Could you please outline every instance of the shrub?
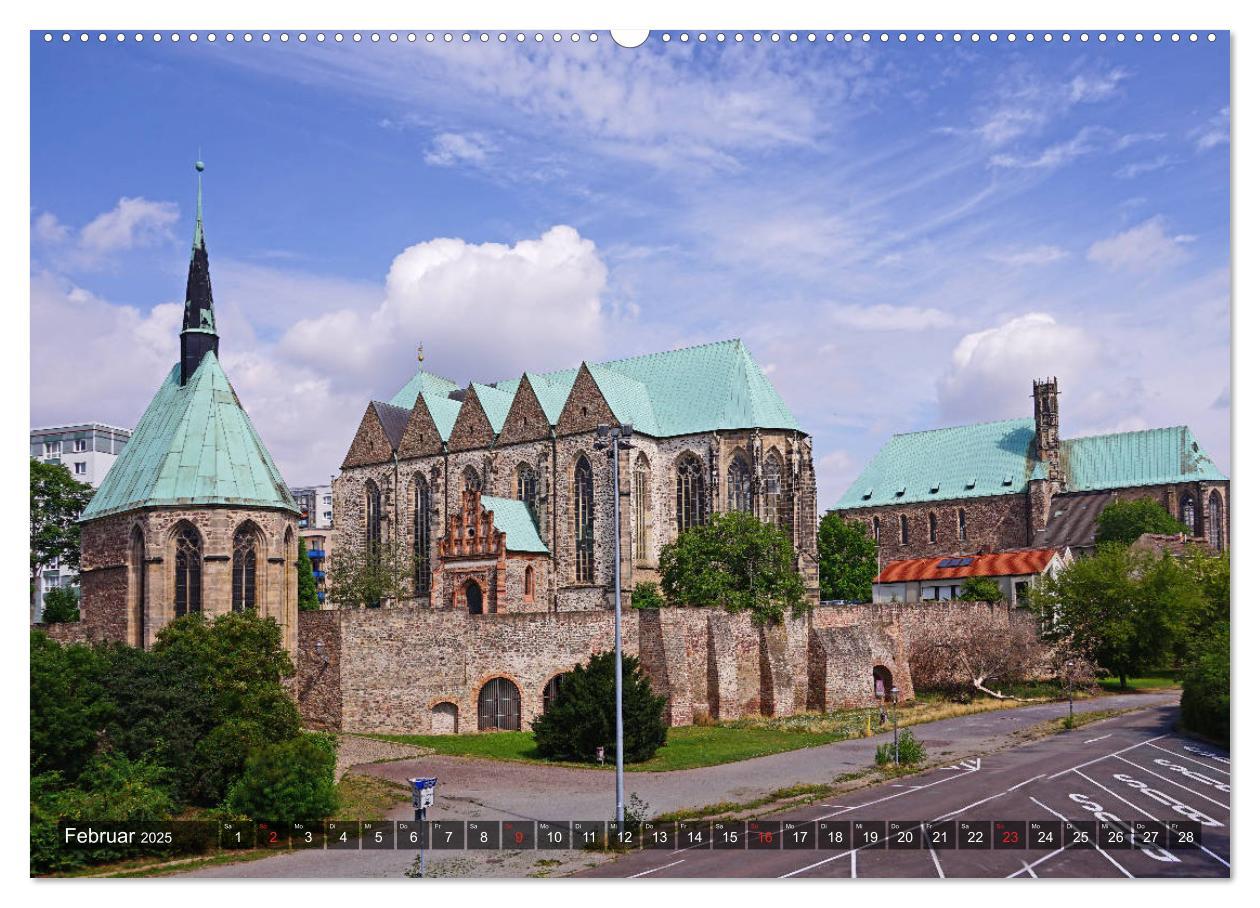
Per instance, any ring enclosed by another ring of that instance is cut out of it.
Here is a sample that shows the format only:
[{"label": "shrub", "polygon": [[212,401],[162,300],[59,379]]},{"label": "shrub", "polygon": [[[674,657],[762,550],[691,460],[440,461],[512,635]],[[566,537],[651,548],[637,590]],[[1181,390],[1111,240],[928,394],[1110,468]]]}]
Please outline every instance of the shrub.
[{"label": "shrub", "polygon": [[319,610],[318,592],[312,564],[306,546],[304,538],[299,537],[298,544],[297,571],[298,605],[300,610]]},{"label": "shrub", "polygon": [[[898,741],[896,749],[900,765],[905,766],[912,766],[921,762],[925,757],[925,752],[921,743],[916,739],[911,730],[898,731]],[[876,755],[876,763],[880,766],[885,766],[894,763],[894,746],[891,741],[877,746]]]},{"label": "shrub", "polygon": [[634,588],[631,599],[632,607],[638,609],[658,609],[665,605],[665,601],[657,584],[650,581],[640,581]]},{"label": "shrub", "polygon": [[72,587],[57,587],[48,591],[45,595],[42,622],[48,624],[76,622],[80,620],[78,591]]},{"label": "shrub", "polygon": [[329,735],[303,734],[293,739],[263,746],[251,753],[245,762],[244,772],[232,785],[225,803],[229,809],[246,815],[257,821],[290,822],[321,820],[334,812],[338,805],[335,781],[335,745]]},{"label": "shrub", "polygon": [[973,602],[996,603],[1002,601],[1003,595],[1000,587],[996,580],[986,577],[966,577],[963,582],[960,591],[960,599]]},{"label": "shrub", "polygon": [[32,629],[30,636],[30,763],[33,775],[54,770],[70,783],[75,781],[97,748],[99,731],[112,715],[113,709],[103,685],[105,663],[99,651],[83,645],[63,646],[41,631]]},{"label": "shrub", "polygon": [[1145,533],[1169,534],[1186,533],[1193,535],[1192,531],[1167,512],[1165,507],[1152,498],[1142,498],[1130,501],[1119,500],[1109,503],[1098,515],[1095,541],[1097,545],[1113,542],[1130,545]]},{"label": "shrub", "polygon": [[878,547],[873,538],[867,521],[858,519],[846,519],[838,512],[833,511],[825,515],[819,523],[817,538],[820,590],[822,599],[864,602],[870,601],[872,594],[872,581],[878,573]]},{"label": "shrub", "polygon": [[[612,651],[593,655],[585,666],[578,666],[561,677],[557,695],[544,714],[533,722],[532,728],[539,753],[548,759],[595,763],[597,747],[605,747],[606,759],[615,759],[615,658]],[[648,759],[665,743],[666,729],[664,714],[666,698],[654,694],[637,658],[623,655],[623,732],[626,762],[640,762]]]},{"label": "shrub", "polygon": [[1197,645],[1183,672],[1181,707],[1182,723],[1187,729],[1222,742],[1228,742],[1230,737],[1230,635],[1228,622],[1224,622],[1217,626],[1215,633],[1202,639]]}]

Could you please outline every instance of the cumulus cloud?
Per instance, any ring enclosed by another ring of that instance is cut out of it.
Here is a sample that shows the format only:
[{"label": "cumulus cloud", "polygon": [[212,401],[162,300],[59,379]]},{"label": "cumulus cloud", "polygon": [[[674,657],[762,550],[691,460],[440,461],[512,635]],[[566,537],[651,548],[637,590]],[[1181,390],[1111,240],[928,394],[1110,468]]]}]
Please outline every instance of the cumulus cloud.
[{"label": "cumulus cloud", "polygon": [[340,309],[295,323],[278,344],[281,354],[298,361],[313,357],[331,372],[359,382],[372,378],[377,396],[392,392],[391,382],[406,376],[414,366],[416,344],[424,342],[429,366],[462,382],[470,377],[485,381],[515,377],[527,368],[568,365],[596,355],[603,345],[605,313],[601,298],[607,284],[607,270],[594,244],[569,226],[554,226],[539,237],[508,245],[496,243],[475,244],[452,238],[435,239],[411,246],[395,258],[385,283],[384,299],[372,310]]},{"label": "cumulus cloud", "polygon": [[114,208],[97,216],[79,230],[61,223],[56,216],[47,212],[40,213],[33,222],[32,233],[36,241],[54,249],[66,264],[83,268],[98,266],[111,254],[152,246],[173,238],[172,227],[179,219],[179,206],[172,202],[153,201],[140,197],[135,198],[121,197]]},{"label": "cumulus cloud", "polygon": [[1148,273],[1180,263],[1188,256],[1184,248],[1196,238],[1191,234],[1170,234],[1167,229],[1167,220],[1161,216],[1155,216],[1130,229],[1093,243],[1086,254],[1089,260],[1114,270]]},{"label": "cumulus cloud", "polygon": [[868,306],[848,305],[834,306],[831,311],[832,318],[838,325],[859,330],[876,331],[917,331],[948,327],[954,322],[953,318],[940,309],[909,306],[896,306],[888,304],[877,304]]},{"label": "cumulus cloud", "polygon": [[[964,336],[954,348],[948,368],[937,382],[937,396],[942,416],[947,422],[997,419],[1029,415],[1031,411],[1029,396],[1032,379],[1055,374],[1069,384],[1080,378],[1095,361],[1099,351],[1098,345],[1086,331],[1073,325],[1063,324],[1047,313],[1027,313],[997,326]],[[1088,386],[1083,380],[1076,387]]]},{"label": "cumulus cloud", "polygon": [[437,134],[425,156],[425,162],[431,165],[448,167],[463,164],[481,165],[485,163],[492,146],[484,136],[472,133],[465,134],[449,132]]}]

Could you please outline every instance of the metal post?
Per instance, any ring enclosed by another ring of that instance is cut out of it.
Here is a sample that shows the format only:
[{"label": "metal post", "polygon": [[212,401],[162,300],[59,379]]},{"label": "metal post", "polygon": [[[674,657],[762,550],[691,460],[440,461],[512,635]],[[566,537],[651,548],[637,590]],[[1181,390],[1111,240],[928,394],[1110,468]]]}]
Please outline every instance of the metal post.
[{"label": "metal post", "polygon": [[620,833],[624,818],[623,699],[622,646],[621,612],[622,602],[620,516],[619,465],[620,439],[615,435],[610,451],[613,476],[614,508],[613,520],[614,528],[614,589],[615,611],[614,625],[615,647],[615,665],[616,801],[616,821]]},{"label": "metal post", "polygon": [[900,763],[899,758],[899,737],[897,717],[897,705],[899,690],[896,686],[893,686],[890,691],[892,698],[892,714],[894,738],[893,737],[894,751],[894,759],[895,765],[899,767]]},{"label": "metal post", "polygon": [[1074,674],[1073,670],[1074,664],[1073,660],[1068,660],[1066,666],[1068,673],[1068,691],[1069,707],[1068,728],[1074,727],[1074,700],[1073,696],[1074,688]]},{"label": "metal post", "polygon": [[420,834],[420,864],[419,875],[422,879],[425,875],[426,863],[425,832],[423,825],[426,820],[427,808],[420,808],[416,810],[415,819],[420,824],[419,828]]}]

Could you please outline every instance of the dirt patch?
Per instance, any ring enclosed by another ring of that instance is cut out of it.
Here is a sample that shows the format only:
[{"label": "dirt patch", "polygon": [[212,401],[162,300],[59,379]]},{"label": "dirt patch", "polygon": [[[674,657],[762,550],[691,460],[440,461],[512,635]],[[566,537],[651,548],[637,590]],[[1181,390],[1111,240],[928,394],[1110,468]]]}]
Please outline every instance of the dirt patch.
[{"label": "dirt patch", "polygon": [[352,766],[369,763],[377,763],[416,758],[433,754],[433,749],[379,740],[361,736],[344,734],[339,736],[336,770],[336,779],[341,780]]}]

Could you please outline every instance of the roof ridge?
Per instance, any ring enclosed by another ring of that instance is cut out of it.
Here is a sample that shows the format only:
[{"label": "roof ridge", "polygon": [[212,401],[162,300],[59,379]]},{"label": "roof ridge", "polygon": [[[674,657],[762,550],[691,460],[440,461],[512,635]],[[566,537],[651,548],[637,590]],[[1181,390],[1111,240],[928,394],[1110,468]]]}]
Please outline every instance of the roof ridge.
[{"label": "roof ridge", "polygon": [[990,420],[947,426],[943,426],[932,428],[895,433],[890,437],[893,438],[954,430],[1009,423],[1034,423],[1033,417],[1012,417],[1007,419]]},{"label": "roof ridge", "polygon": [[1065,442],[1069,442],[1090,439],[1097,439],[1136,435],[1157,432],[1182,430],[1194,434],[1187,424],[1179,424],[1170,426],[1151,427],[1140,429],[1076,436],[1061,439]]}]

